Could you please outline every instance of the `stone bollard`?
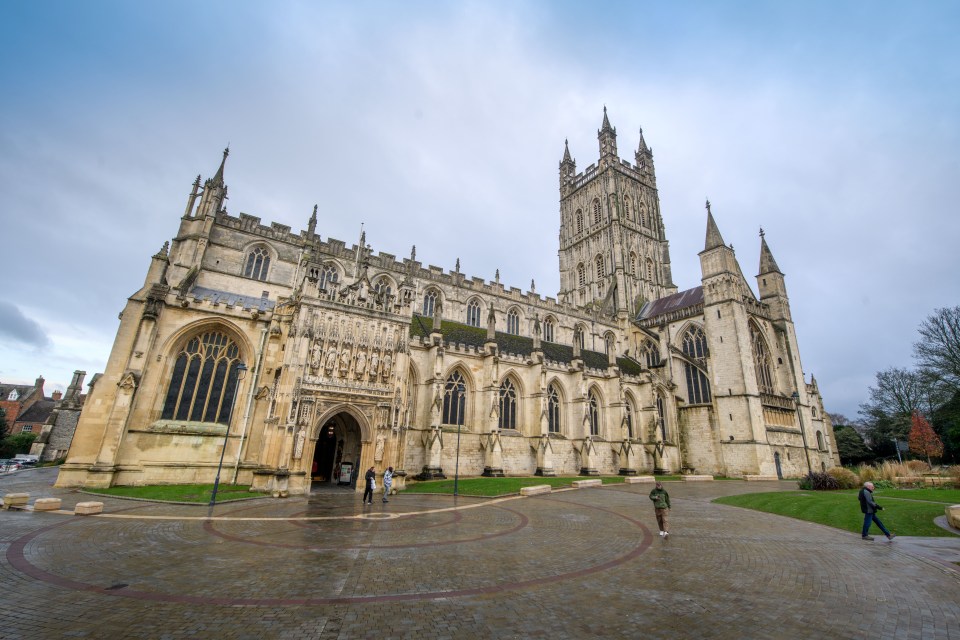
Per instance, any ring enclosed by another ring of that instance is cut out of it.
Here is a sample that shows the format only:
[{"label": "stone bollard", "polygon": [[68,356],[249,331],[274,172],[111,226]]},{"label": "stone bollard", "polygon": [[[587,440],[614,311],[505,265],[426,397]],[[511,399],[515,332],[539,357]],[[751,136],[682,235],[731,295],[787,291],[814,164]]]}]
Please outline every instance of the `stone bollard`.
[{"label": "stone bollard", "polygon": [[74,515],[93,515],[102,513],[104,504],[101,502],[97,502],[92,501],[88,502],[81,502],[76,504],[74,511]]},{"label": "stone bollard", "polygon": [[685,481],[691,482],[700,481],[713,481],[714,477],[711,475],[683,475],[682,478]]},{"label": "stone bollard", "polygon": [[654,476],[629,476],[624,478],[624,484],[649,483],[653,483],[656,481]]},{"label": "stone bollard", "polygon": [[4,495],[2,508],[5,510],[14,509],[22,509],[26,507],[29,499],[29,493],[10,493]]},{"label": "stone bollard", "polygon": [[586,480],[577,480],[572,482],[572,486],[575,488],[584,488],[602,486],[603,483],[601,479],[588,479]]},{"label": "stone bollard", "polygon": [[948,523],[953,527],[960,530],[960,505],[953,505],[945,508],[945,511]]},{"label": "stone bollard", "polygon": [[57,498],[40,498],[35,501],[33,507],[34,511],[53,511],[61,509],[61,499]]},{"label": "stone bollard", "polygon": [[520,488],[520,492],[522,496],[527,496],[545,494],[551,493],[552,490],[551,485],[536,485],[532,486],[528,486]]}]

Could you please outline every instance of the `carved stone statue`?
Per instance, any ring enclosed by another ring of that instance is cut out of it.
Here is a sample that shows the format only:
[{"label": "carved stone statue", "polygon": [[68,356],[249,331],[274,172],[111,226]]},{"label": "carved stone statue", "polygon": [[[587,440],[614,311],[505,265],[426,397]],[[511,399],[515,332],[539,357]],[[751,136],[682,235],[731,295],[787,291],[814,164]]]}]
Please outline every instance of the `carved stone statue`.
[{"label": "carved stone statue", "polygon": [[381,434],[376,437],[375,454],[374,458],[375,462],[382,462],[384,454],[385,442],[385,437]]},{"label": "carved stone statue", "polygon": [[340,371],[343,376],[349,371],[350,363],[350,352],[349,348],[344,348],[340,354]]},{"label": "carved stone statue", "polygon": [[306,436],[306,428],[300,428],[296,436],[293,455],[293,459],[302,459],[303,452]]},{"label": "carved stone statue", "polygon": [[320,368],[322,364],[323,357],[322,348],[320,341],[314,342],[311,352],[311,360],[310,364],[311,368],[315,370]]},{"label": "carved stone statue", "polygon": [[355,368],[355,372],[357,379],[361,378],[363,374],[366,369],[366,365],[367,361],[366,354],[362,351],[360,351],[357,356],[356,361]]},{"label": "carved stone statue", "polygon": [[392,370],[392,365],[393,363],[391,354],[387,353],[384,357],[383,362],[383,376],[387,379],[390,375]]},{"label": "carved stone statue", "polygon": [[325,369],[328,374],[332,372],[335,367],[338,354],[336,347],[331,345],[327,352],[325,364]]},{"label": "carved stone statue", "polygon": [[377,376],[379,367],[380,361],[378,353],[375,350],[370,357],[370,369],[369,374],[371,378],[375,380]]}]

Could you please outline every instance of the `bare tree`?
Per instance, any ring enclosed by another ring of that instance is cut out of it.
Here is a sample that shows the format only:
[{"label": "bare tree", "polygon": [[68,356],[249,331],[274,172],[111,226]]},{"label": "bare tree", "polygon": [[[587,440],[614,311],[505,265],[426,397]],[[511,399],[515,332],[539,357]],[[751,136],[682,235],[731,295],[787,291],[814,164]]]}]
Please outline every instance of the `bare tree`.
[{"label": "bare tree", "polygon": [[914,344],[914,356],[920,369],[932,384],[940,383],[955,392],[960,390],[960,306],[938,309],[923,322],[919,328],[920,340]]}]

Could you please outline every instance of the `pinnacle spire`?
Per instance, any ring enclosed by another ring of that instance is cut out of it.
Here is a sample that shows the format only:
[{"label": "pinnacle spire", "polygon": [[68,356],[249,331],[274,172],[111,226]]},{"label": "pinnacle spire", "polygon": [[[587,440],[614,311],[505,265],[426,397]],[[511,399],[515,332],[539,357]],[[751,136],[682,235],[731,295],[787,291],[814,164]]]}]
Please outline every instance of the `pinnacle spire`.
[{"label": "pinnacle spire", "polygon": [[223,179],[224,173],[225,162],[229,154],[229,143],[228,146],[224,149],[223,153],[223,157],[220,165],[215,175],[211,178],[210,183],[215,186],[222,186],[224,183]]},{"label": "pinnacle spire", "polygon": [[639,141],[637,153],[640,154],[647,152],[649,150],[646,144],[644,139],[642,127],[639,130]]},{"label": "pinnacle spire", "polygon": [[725,246],[725,244],[714,219],[712,215],[710,202],[707,198],[706,203],[706,207],[708,215],[705,245],[704,251]]},{"label": "pinnacle spire", "polygon": [[568,141],[569,140],[565,139],[565,147],[562,162],[566,163],[568,162],[572,162],[572,158],[570,154],[568,145]]},{"label": "pinnacle spire", "polygon": [[308,236],[312,236],[315,232],[317,223],[317,217],[318,205],[315,203],[312,214],[308,222]]},{"label": "pinnacle spire", "polygon": [[775,273],[782,273],[779,268],[765,240],[765,235],[761,227],[760,234],[761,240],[760,263],[760,274]]},{"label": "pinnacle spire", "polygon": [[602,130],[612,130],[612,128],[608,118],[606,106],[604,104],[603,111],[603,117]]}]

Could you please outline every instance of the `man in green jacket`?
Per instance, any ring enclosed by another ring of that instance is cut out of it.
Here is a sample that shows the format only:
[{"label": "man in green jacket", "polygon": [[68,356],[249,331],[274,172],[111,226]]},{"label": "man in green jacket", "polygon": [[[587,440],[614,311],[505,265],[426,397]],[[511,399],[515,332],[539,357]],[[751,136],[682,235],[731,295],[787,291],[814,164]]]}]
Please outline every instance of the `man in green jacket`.
[{"label": "man in green jacket", "polygon": [[658,481],[655,485],[655,488],[650,492],[649,497],[654,504],[656,517],[660,531],[659,535],[665,538],[669,536],[668,527],[668,514],[670,507],[670,500],[669,495],[664,489],[662,483]]}]

